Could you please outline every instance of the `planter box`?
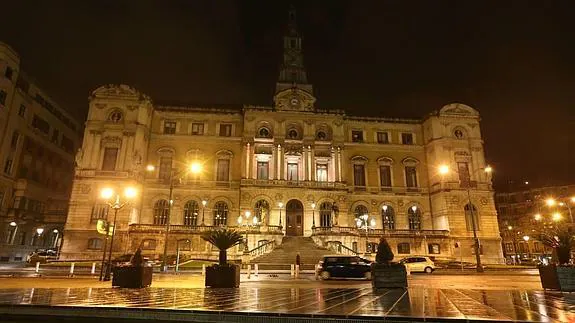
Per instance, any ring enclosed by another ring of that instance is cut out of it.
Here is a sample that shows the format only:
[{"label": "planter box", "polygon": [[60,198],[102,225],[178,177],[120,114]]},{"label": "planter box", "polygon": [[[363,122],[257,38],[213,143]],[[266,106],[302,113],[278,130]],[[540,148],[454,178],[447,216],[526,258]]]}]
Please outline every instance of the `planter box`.
[{"label": "planter box", "polygon": [[372,286],[375,288],[406,288],[408,284],[407,283],[407,273],[406,268],[403,264],[393,263],[389,265],[382,264],[372,263],[371,267],[372,281]]},{"label": "planter box", "polygon": [[235,288],[239,287],[240,281],[240,267],[236,265],[222,266],[215,265],[206,267],[205,287],[224,288]]},{"label": "planter box", "polygon": [[575,291],[575,267],[558,267],[554,265],[549,265],[547,266],[539,266],[539,270],[542,287],[545,289],[550,289],[555,290],[566,291],[570,292]]},{"label": "planter box", "polygon": [[112,273],[113,272],[112,286],[115,286],[125,288],[141,288],[150,286],[152,282],[153,267],[145,266],[146,267],[123,266],[113,267]]}]

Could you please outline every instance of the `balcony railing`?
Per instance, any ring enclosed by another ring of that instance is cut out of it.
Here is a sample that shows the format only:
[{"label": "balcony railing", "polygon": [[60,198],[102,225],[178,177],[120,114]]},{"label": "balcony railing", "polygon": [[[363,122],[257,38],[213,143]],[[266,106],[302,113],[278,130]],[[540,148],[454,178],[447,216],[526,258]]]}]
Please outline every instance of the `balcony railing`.
[{"label": "balcony railing", "polygon": [[[282,234],[282,228],[279,226],[265,226],[261,225],[239,226],[223,226],[201,225],[193,226],[176,224],[174,225],[170,225],[170,233],[193,234],[200,234],[206,232],[225,228],[239,231],[239,232],[251,234]],[[135,233],[164,233],[167,225],[161,224],[131,224],[129,227],[130,232]]]},{"label": "balcony railing", "polygon": [[394,236],[398,237],[401,236],[416,237],[420,236],[431,237],[449,237],[449,230],[420,230],[398,229],[389,230],[387,229],[370,229],[366,231],[365,229],[359,229],[355,227],[343,227],[335,226],[333,227],[316,227],[311,230],[314,235],[352,235],[365,236],[366,234],[371,237],[386,236],[392,237]]},{"label": "balcony railing", "polygon": [[276,179],[277,180],[255,179],[241,179],[241,186],[279,186],[296,187],[309,188],[332,189],[345,189],[346,186],[345,183],[337,182],[315,181],[296,181]]},{"label": "balcony railing", "polygon": [[131,172],[127,171],[115,171],[95,170],[79,169],[77,170],[76,171],[76,177],[102,177],[125,178],[130,178],[135,175]]},{"label": "balcony railing", "polygon": [[474,181],[470,181],[469,183],[451,182],[434,183],[431,188],[432,192],[435,192],[445,190],[464,190],[468,189],[477,190],[488,190],[486,191],[492,190],[492,186],[490,183]]}]

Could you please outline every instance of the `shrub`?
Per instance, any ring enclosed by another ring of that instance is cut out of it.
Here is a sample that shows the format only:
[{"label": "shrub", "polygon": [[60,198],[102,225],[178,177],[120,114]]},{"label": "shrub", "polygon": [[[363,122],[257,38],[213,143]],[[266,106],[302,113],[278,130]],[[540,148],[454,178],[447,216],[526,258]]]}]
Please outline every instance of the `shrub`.
[{"label": "shrub", "polygon": [[376,256],[376,262],[380,264],[388,264],[393,260],[394,256],[394,255],[388,243],[385,238],[382,237],[379,242],[378,249]]}]

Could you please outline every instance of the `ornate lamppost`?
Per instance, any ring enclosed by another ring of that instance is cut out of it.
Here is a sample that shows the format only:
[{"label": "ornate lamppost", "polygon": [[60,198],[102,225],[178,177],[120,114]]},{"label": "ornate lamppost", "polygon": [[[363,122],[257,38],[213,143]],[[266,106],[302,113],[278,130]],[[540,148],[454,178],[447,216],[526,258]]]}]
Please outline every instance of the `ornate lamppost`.
[{"label": "ornate lamppost", "polygon": [[281,231],[283,227],[282,226],[282,211],[283,203],[281,202],[278,203],[279,211],[279,225]]},{"label": "ornate lamppost", "polygon": [[315,224],[315,207],[317,205],[313,202],[311,203],[312,213],[312,229],[314,229],[316,225]]},{"label": "ornate lamppost", "polygon": [[369,254],[368,249],[368,231],[370,228],[374,228],[376,224],[376,221],[373,217],[370,221],[368,214],[363,214],[356,219],[356,224],[359,230],[360,229],[364,229],[365,231],[366,242],[365,245],[365,254],[367,255]]},{"label": "ornate lamppost", "polygon": [[202,214],[201,225],[204,226],[205,224],[204,219],[205,221],[205,209],[207,204],[207,200],[202,200]]},{"label": "ornate lamppost", "polygon": [[[124,207],[131,199],[135,198],[137,194],[137,190],[132,187],[127,187],[124,191],[124,197],[129,200],[121,202],[120,198],[120,194],[116,193],[112,188],[105,188],[101,190],[101,197],[105,200],[109,207],[114,210],[114,214],[112,226],[112,230],[110,246],[108,254],[108,259],[107,261],[105,274],[102,281],[109,281],[111,272],[111,261],[113,249],[115,234],[116,230],[116,223],[118,211]],[[102,267],[105,265],[102,263]],[[106,233],[108,234],[108,229]]]}]

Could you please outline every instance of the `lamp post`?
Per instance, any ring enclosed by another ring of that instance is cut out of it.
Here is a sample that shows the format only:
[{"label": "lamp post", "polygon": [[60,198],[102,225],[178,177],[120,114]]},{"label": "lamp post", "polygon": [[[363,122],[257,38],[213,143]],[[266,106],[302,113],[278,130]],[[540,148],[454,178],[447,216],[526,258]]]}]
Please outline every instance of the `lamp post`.
[{"label": "lamp post", "polygon": [[52,246],[54,248],[58,247],[57,246],[57,242],[59,237],[59,230],[57,229],[55,229],[53,230],[54,238]]},{"label": "lamp post", "polygon": [[36,244],[39,245],[40,245],[40,240],[42,235],[44,231],[44,230],[45,229],[40,227],[36,229],[37,236],[37,240]]},{"label": "lamp post", "polygon": [[[250,222],[249,224],[249,219],[251,215],[251,211],[248,210],[244,212],[244,216],[240,215],[238,218],[238,223],[240,227],[244,227],[245,233],[244,249],[244,253],[246,253],[249,251],[248,244],[248,233]],[[255,216],[254,218],[257,223],[257,220]]]},{"label": "lamp post", "polygon": [[[111,261],[113,249],[115,234],[116,230],[116,224],[118,211],[124,207],[129,202],[121,202],[120,198],[120,194],[116,193],[113,189],[109,188],[104,188],[101,192],[101,197],[105,200],[109,207],[114,210],[114,216],[112,226],[112,232],[108,257],[105,274],[103,280],[104,281],[109,281],[111,272]],[[124,191],[124,197],[129,200],[134,198],[137,194],[136,188],[128,187]]]},{"label": "lamp post", "polygon": [[[175,272],[177,272],[179,271],[179,267],[180,251],[180,242],[183,242],[180,240],[178,240],[177,243],[177,254],[176,259]],[[188,239],[184,240],[182,240],[186,243],[188,243],[191,241]]]},{"label": "lamp post", "polygon": [[[167,272],[167,259],[168,243],[170,228],[170,221],[173,203],[173,192],[175,184],[175,179],[183,176],[188,173],[197,174],[201,172],[203,167],[201,163],[197,162],[193,162],[190,164],[188,164],[186,168],[179,172],[176,172],[176,169],[172,167],[170,170],[168,180],[169,185],[168,210],[165,222],[165,228],[164,245],[162,261],[162,271]],[[155,171],[155,166],[151,165],[147,165],[147,171]],[[202,225],[204,219],[202,215]]]},{"label": "lamp post", "polygon": [[312,229],[316,228],[315,227],[315,208],[316,204],[313,202],[311,203],[312,213]]},{"label": "lamp post", "polygon": [[515,240],[515,236],[513,231],[512,233],[513,227],[514,226],[509,225],[507,228],[509,232],[508,233],[509,236],[511,237],[512,241],[513,250],[514,254],[512,260],[513,258],[513,264],[515,265],[517,262],[517,250]]},{"label": "lamp post", "polygon": [[202,214],[201,225],[204,226],[205,224],[204,219],[205,221],[205,208],[207,204],[207,200],[202,200]]},{"label": "lamp post", "polygon": [[365,254],[367,255],[369,254],[368,249],[368,231],[371,227],[375,227],[376,222],[374,218],[373,217],[370,221],[368,214],[363,214],[356,219],[356,222],[358,229],[365,229],[366,244],[365,245]]},{"label": "lamp post", "polygon": [[545,200],[547,206],[552,207],[556,205],[560,206],[561,207],[566,207],[568,211],[570,219],[570,222],[573,223],[574,221],[572,211],[570,204],[575,204],[575,196],[573,196],[567,199],[558,199],[552,198],[552,197]]},{"label": "lamp post", "polygon": [[528,242],[530,238],[530,237],[526,235],[524,236],[523,237],[524,242],[525,240],[527,251],[527,256],[529,260],[531,260],[530,249]]}]

